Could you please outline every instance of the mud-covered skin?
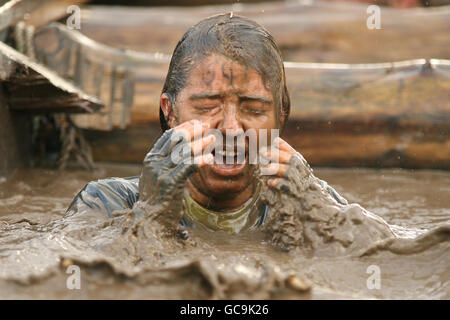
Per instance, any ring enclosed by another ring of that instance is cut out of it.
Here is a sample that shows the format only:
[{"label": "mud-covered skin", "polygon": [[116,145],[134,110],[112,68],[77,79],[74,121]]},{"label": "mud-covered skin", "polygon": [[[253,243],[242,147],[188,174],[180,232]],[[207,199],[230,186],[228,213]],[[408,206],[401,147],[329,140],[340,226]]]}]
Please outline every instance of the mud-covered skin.
[{"label": "mud-covered skin", "polygon": [[[154,218],[159,219],[161,223],[171,229],[177,230],[182,238],[186,238],[186,230],[181,230],[180,221],[183,215],[183,198],[184,190],[187,178],[205,164],[213,158],[211,154],[205,155],[201,154],[206,146],[215,141],[213,136],[204,137],[200,136],[194,137],[194,126],[201,126],[202,130],[199,134],[203,133],[208,128],[208,124],[201,124],[198,120],[193,120],[185,123],[173,129],[168,130],[161,136],[147,155],[144,160],[142,173],[139,182],[139,200],[136,206],[136,212],[145,211],[151,211]],[[176,156],[173,156],[172,152],[177,152]]]},{"label": "mud-covered skin", "polygon": [[[277,120],[277,106],[275,98],[269,89],[265,87],[265,82],[259,73],[248,66],[232,59],[216,54],[210,54],[199,61],[190,74],[187,82],[176,98],[174,104],[164,92],[161,96],[161,107],[173,126],[193,119],[197,119],[210,125],[217,135],[218,139],[223,139],[221,147],[227,145],[226,140],[242,137],[249,130],[257,132],[256,141],[264,134],[262,128],[268,132],[280,126]],[[253,194],[256,186],[253,174],[254,166],[247,161],[240,170],[223,167],[219,164],[203,167],[196,173],[191,175],[186,186],[191,196],[200,204],[211,209],[219,211],[232,211],[245,203]],[[252,146],[246,143],[246,148],[252,148],[258,145]],[[231,144],[228,148],[234,148]]]},{"label": "mud-covered skin", "polygon": [[[178,144],[187,144],[180,135],[174,144],[173,137],[175,131],[172,129],[166,131],[155,144],[151,150],[146,156],[143,163],[143,169],[139,184],[140,200],[149,206],[156,206],[161,208],[161,217],[169,225],[175,226],[181,218],[183,205],[183,189],[188,176],[198,170],[197,164],[188,164],[183,161],[174,164],[170,155],[170,151]],[[191,157],[191,154],[186,153],[184,157]]]},{"label": "mud-covered skin", "polygon": [[325,253],[339,255],[344,254],[358,255],[375,242],[395,237],[389,225],[381,218],[367,211],[357,204],[350,204],[323,181],[314,176],[313,171],[298,151],[289,159],[289,167],[283,174],[283,178],[274,186],[270,188],[264,182],[263,199],[271,208],[268,219],[263,228],[270,236],[272,242],[285,250],[291,250],[297,247],[318,255]]},{"label": "mud-covered skin", "polygon": [[312,175],[312,171],[309,165],[300,153],[297,153],[292,156],[289,161],[289,167],[287,171],[283,174],[283,178],[276,184],[275,188],[281,192],[288,194],[294,197],[306,191],[310,183],[310,179]]},{"label": "mud-covered skin", "polygon": [[[392,228],[379,217],[367,211],[357,204],[347,205],[347,201],[325,182],[314,176],[313,171],[300,153],[294,152],[288,163],[288,168],[275,186],[269,186],[272,176],[262,176],[262,200],[270,207],[267,219],[261,228],[268,236],[273,244],[288,251],[298,247],[314,255],[359,255],[378,241],[386,241],[396,237]],[[182,162],[174,163],[170,156],[170,151],[186,142],[172,138],[173,130],[168,130],[158,141],[144,160],[144,167],[139,182],[139,201],[136,202],[132,211],[126,210],[121,213],[127,213],[122,226],[124,235],[133,239],[132,243],[144,250],[150,245],[138,239],[149,238],[153,241],[175,237],[182,247],[193,243],[192,239],[188,240],[188,232],[180,222],[184,213],[184,188],[187,177],[197,170],[197,165]],[[80,199],[88,203],[96,203],[94,198],[89,201],[88,195],[92,198],[96,194],[91,192]],[[161,244],[161,252],[165,251],[163,242]],[[120,211],[116,212],[113,216],[121,216]],[[104,203],[102,207],[108,207],[108,203]],[[93,210],[98,207],[87,206]],[[146,256],[146,254],[139,254],[136,256]],[[101,203],[100,199],[95,200]]]},{"label": "mud-covered skin", "polygon": [[[384,220],[366,210],[357,204],[350,204],[325,182],[314,176],[313,171],[300,153],[296,152],[289,160],[289,167],[283,174],[283,178],[273,187],[269,187],[267,181],[269,177],[262,176],[262,199],[270,208],[268,218],[260,230],[267,234],[273,244],[287,251],[297,248],[313,255],[361,255],[375,242],[395,238],[395,234]],[[167,231],[176,229],[179,238],[184,239],[178,224],[183,214],[183,186],[189,173],[195,170],[187,165],[178,170],[176,176],[171,175],[174,164],[167,159],[167,152],[168,148],[164,141],[169,141],[167,137],[156,145],[157,149],[150,152],[146,159],[144,168],[140,183],[141,194],[147,193],[147,201],[140,200],[134,211],[146,210],[147,221],[141,219],[130,227],[134,234],[139,233],[145,237],[149,237],[152,232],[167,234]],[[155,228],[152,220],[156,217],[161,226]],[[139,241],[134,241],[138,247],[142,246]],[[167,183],[175,184],[170,189]],[[153,195],[153,190],[160,191]],[[191,245],[196,245],[191,241]],[[144,191],[145,186],[148,190]]]}]

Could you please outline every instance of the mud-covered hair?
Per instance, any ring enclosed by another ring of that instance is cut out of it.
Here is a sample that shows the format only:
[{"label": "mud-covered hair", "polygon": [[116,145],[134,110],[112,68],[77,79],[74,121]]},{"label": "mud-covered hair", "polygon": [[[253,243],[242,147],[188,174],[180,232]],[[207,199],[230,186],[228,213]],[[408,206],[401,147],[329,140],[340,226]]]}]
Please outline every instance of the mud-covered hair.
[{"label": "mud-covered hair", "polygon": [[[250,19],[240,16],[232,15],[228,13],[213,16],[205,19],[190,28],[183,36],[175,48],[171,60],[162,92],[168,94],[174,105],[179,93],[183,88],[193,68],[204,58],[212,54],[219,54],[238,62],[255,70],[260,74],[267,89],[272,92],[277,110],[277,118],[281,120],[281,129],[283,128],[290,112],[290,100],[286,84],[285,72],[281,53],[273,38],[266,29]],[[160,106],[160,124],[163,132],[170,128]]]}]

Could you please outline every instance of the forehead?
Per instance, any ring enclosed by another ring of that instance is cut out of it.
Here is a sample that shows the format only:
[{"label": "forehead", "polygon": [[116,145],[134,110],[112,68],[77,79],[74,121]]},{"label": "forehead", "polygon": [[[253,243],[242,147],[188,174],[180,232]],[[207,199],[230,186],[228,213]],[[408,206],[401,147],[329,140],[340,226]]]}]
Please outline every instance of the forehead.
[{"label": "forehead", "polygon": [[269,89],[265,87],[261,75],[255,70],[236,61],[220,55],[213,54],[205,58],[197,64],[191,72],[189,77],[185,85],[184,89],[191,94],[201,92],[207,91],[225,94],[257,94],[266,97],[270,99],[272,95]]}]

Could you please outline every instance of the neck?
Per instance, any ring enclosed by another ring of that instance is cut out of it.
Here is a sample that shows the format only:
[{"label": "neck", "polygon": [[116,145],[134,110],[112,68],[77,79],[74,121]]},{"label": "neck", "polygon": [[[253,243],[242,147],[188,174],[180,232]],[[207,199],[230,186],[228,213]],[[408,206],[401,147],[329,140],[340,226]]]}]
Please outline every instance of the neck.
[{"label": "neck", "polygon": [[223,194],[215,196],[210,195],[206,195],[199,190],[193,185],[189,179],[187,180],[186,187],[191,197],[199,204],[211,210],[218,211],[231,211],[239,208],[252,196],[255,191],[256,183],[251,183],[242,191],[238,193],[231,193]]}]

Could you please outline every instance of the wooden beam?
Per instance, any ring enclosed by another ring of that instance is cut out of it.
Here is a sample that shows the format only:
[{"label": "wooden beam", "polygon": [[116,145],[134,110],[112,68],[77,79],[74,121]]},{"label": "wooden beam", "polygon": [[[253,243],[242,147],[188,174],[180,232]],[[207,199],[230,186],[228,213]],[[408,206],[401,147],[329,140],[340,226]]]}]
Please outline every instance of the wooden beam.
[{"label": "wooden beam", "polygon": [[32,12],[26,17],[25,21],[27,25],[33,25],[37,29],[42,27],[54,21],[57,21],[67,16],[68,17],[67,8],[72,5],[77,5],[79,6],[89,1],[90,0],[52,0],[45,3],[41,6]]},{"label": "wooden beam", "polygon": [[[395,63],[358,65],[330,64],[286,63],[287,75],[292,103],[291,115],[283,136],[295,149],[300,151],[313,166],[352,166],[450,169],[450,60],[425,60],[420,59]],[[94,146],[94,158],[99,161],[119,161],[140,163],[151,145],[160,136],[158,116],[158,97],[162,83],[155,89],[152,83],[140,89],[135,100],[136,105],[132,112],[131,125],[125,130],[101,133],[93,130],[86,131],[87,136]],[[148,96],[153,91],[151,100]]]},{"label": "wooden beam", "polygon": [[[341,119],[366,121],[374,118],[401,117],[401,121],[417,121],[421,124],[425,121],[449,123],[450,102],[448,98],[450,87],[450,61],[441,59],[417,59],[408,61],[368,64],[309,63],[285,62],[285,67],[289,91],[291,96],[291,118],[334,121]],[[99,92],[98,96],[105,97],[104,101],[110,105],[112,69],[121,70],[121,83],[129,83],[132,96],[132,105],[124,110],[131,113],[131,123],[142,124],[158,120],[159,98],[167,70],[170,57],[113,48],[98,43],[73,30],[69,30],[61,24],[53,24],[37,34],[35,40],[36,50],[40,60],[61,75],[65,75],[90,93]],[[93,121],[85,124],[77,123],[86,128],[101,129],[101,122]],[[117,104],[114,112],[121,112]],[[124,87],[117,87],[119,93]]]},{"label": "wooden beam", "polygon": [[23,20],[25,15],[40,7],[45,4],[52,0],[11,0],[3,4],[0,8],[0,31],[1,31],[17,23],[18,21]]},{"label": "wooden beam", "polygon": [[31,133],[31,121],[26,115],[10,112],[7,105],[2,87],[0,85],[0,179],[5,179],[2,177],[7,177],[13,173],[15,169],[27,164],[31,151],[31,147],[30,145],[32,140]]},{"label": "wooden beam", "polygon": [[[291,114],[284,136],[287,141],[304,155],[312,165],[340,166],[394,166],[410,168],[433,168],[450,169],[450,102],[448,94],[450,90],[450,61],[442,59],[416,59],[406,61],[362,64],[285,62],[285,67],[292,105]],[[70,30],[59,24],[54,24],[36,34],[35,42],[39,59],[62,75],[80,84],[87,92],[101,96],[108,106],[106,115],[96,116],[77,116],[77,124],[86,130],[87,136],[93,144],[95,160],[140,162],[150,146],[159,135],[159,98],[170,59],[168,55],[147,53],[113,48],[92,40],[78,32]],[[124,113],[129,112],[129,124],[120,126]],[[94,129],[110,130],[119,127],[124,130],[100,133]]]},{"label": "wooden beam", "polygon": [[127,50],[122,50],[110,47],[92,40],[75,30],[71,30],[59,23],[54,23],[37,32],[34,39],[36,54],[39,61],[63,77],[68,79],[85,92],[99,97],[105,104],[104,113],[93,117],[81,115],[74,118],[75,123],[82,128],[95,128],[101,130],[110,130],[114,128],[119,128],[123,129],[130,124],[130,115],[136,104],[134,100],[137,96],[137,90],[141,91],[141,84],[152,86],[151,94],[158,90],[162,80],[165,76],[170,57],[158,54],[151,54]]},{"label": "wooden beam", "polygon": [[450,55],[448,32],[450,28],[450,6],[431,8],[395,9],[381,6],[381,29],[367,29],[367,4],[328,2],[293,2],[287,1],[279,3],[242,4],[193,7],[158,7],[144,8],[101,6],[85,6],[82,10],[81,32],[96,41],[114,47],[147,52],[159,52],[170,55],[178,42],[190,26],[211,15],[233,11],[237,15],[243,15],[256,21],[269,30],[280,48],[286,61],[345,63],[383,63],[387,61],[395,61],[428,58],[448,59]]},{"label": "wooden beam", "polygon": [[36,113],[59,112],[80,113],[97,111],[101,108],[102,102],[96,98],[88,95],[83,92],[45,67],[37,63],[0,41],[0,82],[3,86],[6,100],[10,110]]}]

